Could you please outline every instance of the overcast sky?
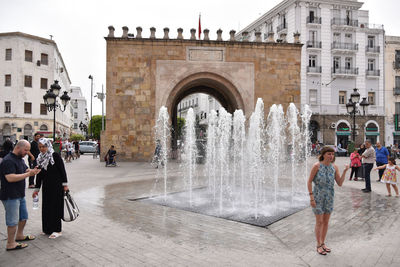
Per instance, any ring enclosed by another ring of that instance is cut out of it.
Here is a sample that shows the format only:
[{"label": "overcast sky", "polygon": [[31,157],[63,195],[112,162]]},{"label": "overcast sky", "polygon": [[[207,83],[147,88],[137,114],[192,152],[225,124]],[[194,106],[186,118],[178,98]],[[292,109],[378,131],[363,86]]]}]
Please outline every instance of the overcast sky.
[{"label": "overcast sky", "polygon": [[[116,36],[120,36],[122,32],[121,26],[129,26],[129,32],[136,33],[136,26],[142,26],[144,38],[149,36],[149,28],[153,26],[157,28],[157,37],[163,37],[162,28],[170,27],[170,38],[175,38],[177,28],[182,27],[184,31],[184,37],[188,39],[190,28],[198,28],[198,17],[201,12],[202,29],[210,29],[210,38],[215,39],[215,33],[220,27],[223,31],[223,38],[228,39],[229,32],[232,28],[237,31],[246,26],[280,2],[282,0],[205,0],[199,1],[187,0],[183,1],[175,0],[114,0],[110,1],[100,0],[0,0],[0,32],[9,32],[18,31],[47,38],[52,35],[57,44],[62,55],[73,85],[81,87],[90,106],[90,81],[87,77],[91,74],[94,78],[94,92],[100,92],[103,83],[105,87],[106,54],[104,37],[108,34],[107,26],[112,25],[116,28]],[[400,21],[398,17],[398,0],[366,0],[362,9],[370,10],[370,23],[379,24],[384,24],[387,35],[395,35],[400,36]],[[93,115],[101,114],[101,104],[98,98],[93,98]]]}]

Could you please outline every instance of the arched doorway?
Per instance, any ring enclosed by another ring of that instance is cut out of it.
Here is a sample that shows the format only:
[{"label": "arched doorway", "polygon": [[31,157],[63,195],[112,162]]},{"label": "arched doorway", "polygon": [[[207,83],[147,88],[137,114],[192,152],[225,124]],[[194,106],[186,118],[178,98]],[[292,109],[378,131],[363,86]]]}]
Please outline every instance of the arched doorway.
[{"label": "arched doorway", "polygon": [[372,145],[376,144],[377,141],[379,141],[380,132],[379,131],[379,126],[377,122],[373,121],[368,121],[365,125],[365,139],[366,139],[370,140]]},{"label": "arched doorway", "polygon": [[337,135],[336,141],[336,145],[342,148],[343,148],[347,149],[349,138],[351,135],[350,127],[348,122],[346,121],[341,121],[339,122],[338,122],[336,130],[336,137]]},{"label": "arched doorway", "polygon": [[31,125],[29,124],[25,124],[23,134],[23,139],[30,141],[33,139],[33,129]]}]

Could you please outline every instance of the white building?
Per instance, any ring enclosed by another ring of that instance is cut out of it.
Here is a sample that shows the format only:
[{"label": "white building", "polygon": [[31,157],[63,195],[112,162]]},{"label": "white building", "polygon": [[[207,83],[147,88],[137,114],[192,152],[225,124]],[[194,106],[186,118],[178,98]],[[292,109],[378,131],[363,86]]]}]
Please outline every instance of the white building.
[{"label": "white building", "polygon": [[[380,139],[380,135],[384,135],[384,26],[369,24],[369,12],[361,9],[363,3],[354,0],[284,0],[272,9],[238,33],[236,37],[239,41],[245,39],[254,41],[256,37],[255,32],[261,32],[264,42],[270,41],[293,42],[295,33],[300,33],[300,40],[304,45],[302,49],[301,84],[301,105],[309,104],[313,112],[311,127],[313,131],[313,139],[329,144],[336,144],[341,143],[346,146],[351,137],[352,129],[356,134],[357,145],[368,138],[374,142]],[[353,121],[347,116],[346,105],[354,88],[358,88],[361,96],[367,98],[370,104],[366,111],[366,117],[356,117],[357,126],[353,129]]]},{"label": "white building", "polygon": [[73,117],[72,128],[72,132],[86,136],[86,132],[80,127],[81,123],[87,127],[88,125],[88,119],[87,102],[84,96],[83,96],[81,88],[76,86],[71,86],[70,94],[69,94],[71,98],[71,105]]},{"label": "white building", "polygon": [[186,118],[188,109],[193,108],[197,119],[198,119],[200,125],[204,125],[204,126],[208,124],[208,116],[212,109],[218,112],[221,106],[219,102],[213,97],[207,94],[201,93],[196,93],[188,96],[181,100],[178,105],[177,110],[177,115],[182,118]]},{"label": "white building", "polygon": [[385,141],[386,145],[396,144],[400,144],[400,37],[386,36],[385,57],[385,85],[386,89],[385,100],[386,117],[385,122],[385,126],[386,130]]},{"label": "white building", "polygon": [[[20,139],[32,139],[35,132],[42,132],[48,135],[52,134],[53,130],[53,112],[48,112],[44,103],[43,97],[50,86],[57,79],[61,88],[61,93],[65,91],[69,92],[71,82],[65,65],[56,44],[53,40],[43,38],[19,32],[11,32],[9,33],[0,33],[0,143],[6,138],[13,140]],[[68,105],[65,112],[56,111],[56,128],[59,136],[70,136],[71,119],[70,106]]]}]

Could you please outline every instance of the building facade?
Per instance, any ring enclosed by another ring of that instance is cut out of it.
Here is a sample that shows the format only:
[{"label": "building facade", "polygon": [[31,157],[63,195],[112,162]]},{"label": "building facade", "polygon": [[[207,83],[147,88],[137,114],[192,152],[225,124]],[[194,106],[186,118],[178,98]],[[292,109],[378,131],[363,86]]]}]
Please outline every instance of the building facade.
[{"label": "building facade", "polygon": [[[300,38],[303,45],[301,56],[301,105],[307,104],[311,107],[313,114],[311,125],[313,142],[318,140],[322,143],[346,146],[354,130],[356,135],[356,144],[363,143],[365,139],[385,141],[384,113],[384,30],[382,25],[369,24],[369,12],[361,9],[363,3],[353,0],[310,0],[306,1],[292,0],[285,0],[235,35],[237,39],[255,40],[257,34],[261,33],[262,41],[292,42],[295,35],[300,32]],[[361,96],[366,98],[369,102],[365,117],[357,116],[354,129],[352,120],[347,114],[346,105],[354,88],[358,88]]]},{"label": "building facade", "polygon": [[[56,44],[53,40],[43,38],[19,32],[11,32],[9,33],[0,33],[0,143],[8,137],[13,141],[23,139],[32,140],[34,132],[41,132],[47,135],[52,135],[53,129],[53,112],[49,112],[44,104],[43,96],[50,87],[54,80],[58,80],[61,87],[61,92],[65,91],[69,92],[71,82],[65,65]],[[66,137],[70,135],[71,119],[70,105],[68,105],[65,112],[56,111],[56,131],[59,136]]]},{"label": "building facade", "polygon": [[386,145],[396,144],[400,144],[400,37],[390,36],[386,36],[385,55],[385,101],[386,116],[385,123],[386,134],[385,137]]},{"label": "building facade", "polygon": [[80,134],[84,136],[88,135],[83,126],[85,124],[87,128],[89,122],[89,118],[87,108],[87,102],[84,96],[83,96],[81,88],[77,86],[71,86],[70,89],[71,105],[72,113],[71,111],[72,117],[72,133]]},{"label": "building facade", "polygon": [[195,115],[198,120],[200,125],[208,125],[208,119],[209,113],[213,110],[218,111],[221,107],[220,103],[216,99],[210,95],[202,93],[195,93],[184,98],[178,105],[178,117],[185,119],[189,108],[193,108]]}]

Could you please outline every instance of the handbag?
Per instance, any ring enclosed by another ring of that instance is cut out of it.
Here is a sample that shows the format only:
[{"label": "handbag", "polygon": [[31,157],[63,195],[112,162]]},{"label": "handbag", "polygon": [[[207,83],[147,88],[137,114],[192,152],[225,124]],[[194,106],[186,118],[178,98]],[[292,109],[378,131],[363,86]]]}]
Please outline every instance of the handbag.
[{"label": "handbag", "polygon": [[64,194],[64,206],[63,221],[68,222],[74,221],[79,215],[79,209],[76,203],[69,192],[70,191],[65,191]]}]

